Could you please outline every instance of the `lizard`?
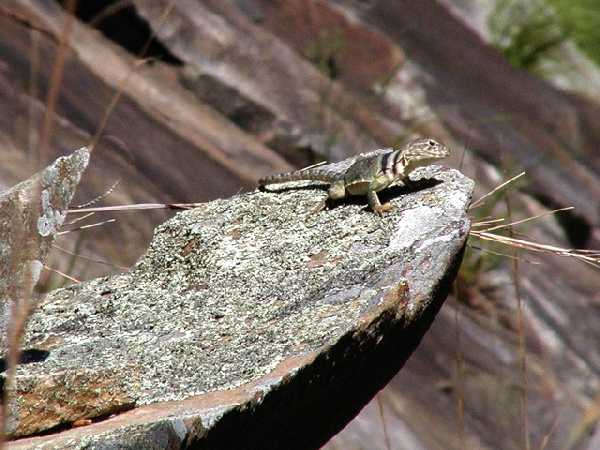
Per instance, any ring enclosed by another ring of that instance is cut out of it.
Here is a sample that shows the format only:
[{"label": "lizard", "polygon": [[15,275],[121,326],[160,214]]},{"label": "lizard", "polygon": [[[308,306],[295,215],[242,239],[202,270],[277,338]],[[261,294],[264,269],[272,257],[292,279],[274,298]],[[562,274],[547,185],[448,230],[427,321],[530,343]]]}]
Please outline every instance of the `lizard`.
[{"label": "lizard", "polygon": [[261,186],[292,181],[311,180],[329,183],[328,198],[335,200],[344,198],[350,195],[366,195],[369,206],[373,212],[379,215],[393,207],[389,204],[381,205],[377,193],[398,180],[408,183],[410,172],[417,167],[426,166],[450,155],[450,150],[444,144],[432,138],[414,140],[400,149],[387,148],[359,155],[345,170],[335,170],[326,166],[318,167],[314,166],[300,170],[269,176],[258,180]]}]

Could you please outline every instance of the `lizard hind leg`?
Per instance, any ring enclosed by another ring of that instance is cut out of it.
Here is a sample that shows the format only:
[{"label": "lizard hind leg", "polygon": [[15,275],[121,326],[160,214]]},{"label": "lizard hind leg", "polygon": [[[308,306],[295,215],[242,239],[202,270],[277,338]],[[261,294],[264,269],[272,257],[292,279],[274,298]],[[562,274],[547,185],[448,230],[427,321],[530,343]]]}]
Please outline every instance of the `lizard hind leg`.
[{"label": "lizard hind leg", "polygon": [[345,185],[343,180],[338,180],[333,182],[330,186],[328,190],[328,195],[319,205],[313,212],[318,212],[326,208],[329,199],[336,200],[345,198],[348,194],[346,190]]},{"label": "lizard hind leg", "polygon": [[328,195],[330,199],[336,200],[346,198],[347,194],[346,188],[344,180],[338,180],[333,182],[330,186],[328,190]]}]

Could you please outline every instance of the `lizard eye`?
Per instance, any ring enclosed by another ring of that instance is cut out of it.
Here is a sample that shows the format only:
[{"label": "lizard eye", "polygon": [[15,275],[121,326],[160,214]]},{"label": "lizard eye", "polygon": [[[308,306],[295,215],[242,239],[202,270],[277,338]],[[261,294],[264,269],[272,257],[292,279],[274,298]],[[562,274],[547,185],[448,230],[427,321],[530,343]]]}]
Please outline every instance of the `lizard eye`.
[{"label": "lizard eye", "polygon": [[435,147],[435,141],[431,140],[428,141],[429,146],[433,147],[434,145]]}]

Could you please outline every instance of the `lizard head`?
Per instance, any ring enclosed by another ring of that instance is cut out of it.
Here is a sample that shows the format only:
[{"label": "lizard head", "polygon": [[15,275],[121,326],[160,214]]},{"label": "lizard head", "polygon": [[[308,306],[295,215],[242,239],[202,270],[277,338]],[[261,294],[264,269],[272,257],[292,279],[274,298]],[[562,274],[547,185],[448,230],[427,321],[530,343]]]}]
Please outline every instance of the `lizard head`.
[{"label": "lizard head", "polygon": [[411,161],[422,161],[427,163],[446,158],[450,155],[450,150],[445,145],[433,138],[417,139],[406,146],[404,154],[407,159]]},{"label": "lizard head", "polygon": [[404,167],[409,170],[413,168],[430,164],[438,160],[444,159],[450,155],[450,149],[437,140],[432,138],[425,138],[416,140],[408,144],[403,151],[402,156]]}]

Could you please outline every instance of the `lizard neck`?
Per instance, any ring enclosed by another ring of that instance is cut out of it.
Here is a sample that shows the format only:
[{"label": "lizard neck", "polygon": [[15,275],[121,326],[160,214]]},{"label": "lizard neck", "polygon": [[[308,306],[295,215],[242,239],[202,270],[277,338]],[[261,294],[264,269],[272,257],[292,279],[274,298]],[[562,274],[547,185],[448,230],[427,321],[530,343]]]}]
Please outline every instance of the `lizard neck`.
[{"label": "lizard neck", "polygon": [[406,177],[412,168],[410,167],[411,161],[406,155],[402,154],[397,160],[394,166],[394,172],[397,178],[402,178]]},{"label": "lizard neck", "polygon": [[412,158],[403,156],[402,160],[403,168],[402,166],[403,176],[408,176],[409,173],[416,168],[429,165],[432,162],[429,160],[424,160],[417,158]]}]

